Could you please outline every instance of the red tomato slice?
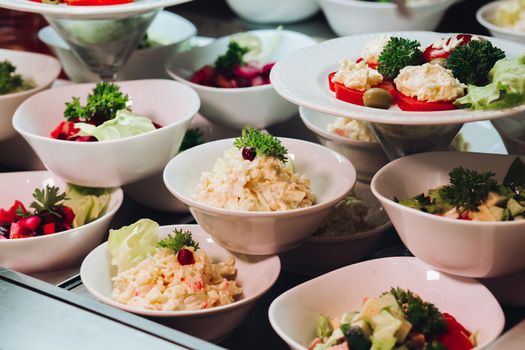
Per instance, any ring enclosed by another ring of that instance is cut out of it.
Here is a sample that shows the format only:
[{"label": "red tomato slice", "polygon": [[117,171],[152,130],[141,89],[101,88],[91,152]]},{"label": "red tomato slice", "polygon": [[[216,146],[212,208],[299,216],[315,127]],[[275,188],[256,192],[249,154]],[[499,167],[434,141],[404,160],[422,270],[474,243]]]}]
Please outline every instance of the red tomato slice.
[{"label": "red tomato slice", "polygon": [[76,6],[94,6],[113,5],[124,4],[133,2],[133,0],[65,0],[65,3],[69,5]]},{"label": "red tomato slice", "polygon": [[[442,48],[434,48],[432,44],[426,48],[423,53],[423,57],[427,63],[434,59],[443,58],[447,59],[450,55],[450,51],[446,51]],[[458,45],[461,46],[466,44],[472,40],[472,35],[468,34],[458,34],[455,38],[459,40],[464,40]],[[447,45],[451,41],[452,37],[451,37],[446,40]]]},{"label": "red tomato slice", "polygon": [[334,83],[335,89],[335,95],[337,99],[350,103],[362,106],[364,106],[363,97],[365,92],[345,87],[343,84],[338,83]]},{"label": "red tomato slice", "polygon": [[470,340],[469,337],[471,333],[462,326],[454,317],[447,313],[443,313],[443,317],[447,325],[447,329],[446,333],[440,334],[436,336],[436,340],[440,342],[449,350],[468,350],[473,348],[473,345]]},{"label": "red tomato slice", "polygon": [[429,102],[419,101],[415,98],[410,97],[398,92],[397,96],[398,100],[397,102],[400,109],[404,111],[438,111],[453,110],[457,108],[452,102]]},{"label": "red tomato slice", "polygon": [[335,72],[333,72],[328,75],[328,79],[329,87],[331,91],[335,92],[335,86],[333,82],[332,81],[333,76],[337,73]]}]

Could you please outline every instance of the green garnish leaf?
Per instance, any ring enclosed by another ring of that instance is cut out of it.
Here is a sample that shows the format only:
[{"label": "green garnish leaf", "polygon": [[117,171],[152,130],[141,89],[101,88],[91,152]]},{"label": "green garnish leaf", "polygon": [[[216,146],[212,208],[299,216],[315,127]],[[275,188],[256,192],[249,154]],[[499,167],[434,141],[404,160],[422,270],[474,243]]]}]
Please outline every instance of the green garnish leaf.
[{"label": "green garnish leaf", "polygon": [[237,42],[231,41],[228,46],[228,50],[225,54],[218,57],[214,63],[216,68],[219,69],[229,70],[236,65],[244,65],[243,56],[250,50],[245,47],[241,47]]},{"label": "green garnish leaf", "polygon": [[199,244],[192,239],[192,233],[187,230],[183,231],[183,230],[174,229],[174,235],[169,234],[166,238],[156,243],[158,248],[165,248],[170,249],[177,253],[184,247],[192,247],[196,250],[200,249],[199,248]]},{"label": "green garnish leaf", "polygon": [[426,302],[409,290],[404,290],[398,287],[399,288],[392,288],[388,293],[392,294],[403,311],[406,319],[411,323],[413,327],[412,330],[421,332],[426,336],[430,336],[442,333],[446,330],[446,323],[440,311],[433,304]]},{"label": "green garnish leaf", "polygon": [[235,139],[234,146],[239,149],[250,148],[256,151],[256,155],[264,155],[274,157],[284,162],[288,160],[286,156],[288,150],[282,145],[280,140],[266,132],[264,132],[252,127],[245,127],[242,131],[242,136]]},{"label": "green garnish leaf", "polygon": [[49,214],[54,215],[58,217],[62,217],[61,209],[63,208],[63,204],[64,200],[68,199],[65,192],[60,193],[59,187],[46,185],[44,190],[39,189],[35,189],[33,196],[36,199],[29,206],[35,210],[33,215],[40,216],[45,214]]},{"label": "green garnish leaf", "polygon": [[0,95],[2,95],[13,92],[23,87],[23,80],[21,75],[13,73],[16,71],[16,67],[9,62],[10,61],[5,60],[0,62]]},{"label": "green garnish leaf", "polygon": [[488,196],[489,192],[498,190],[497,182],[492,178],[495,174],[492,172],[479,173],[475,171],[463,168],[461,166],[453,169],[449,174],[450,178],[450,185],[445,186],[440,189],[439,192],[442,198],[458,208],[462,208],[473,211],[478,211],[478,206],[481,205]]},{"label": "green garnish leaf", "polygon": [[423,62],[423,58],[419,41],[396,37],[392,37],[382,51],[378,59],[378,66],[377,70],[385,77],[391,79],[395,79],[398,75],[401,69],[407,66],[415,66],[420,64]]},{"label": "green garnish leaf", "polygon": [[447,61],[447,68],[451,70],[454,76],[463,83],[477,85],[486,85],[489,81],[488,74],[497,61],[504,58],[505,54],[501,49],[494,47],[490,41],[486,40],[472,40],[466,44],[455,48],[451,53]]},{"label": "green garnish leaf", "polygon": [[87,122],[95,120],[99,125],[105,121],[115,118],[117,111],[127,108],[127,103],[129,99],[128,95],[121,92],[119,87],[117,84],[106,82],[100,82],[102,83],[97,83],[92,93],[88,95],[86,105],[82,106],[78,97],[73,97],[72,102],[66,102],[66,108],[64,112],[64,117],[69,121],[87,121]]},{"label": "green garnish leaf", "polygon": [[203,132],[198,128],[189,128],[186,132],[183,139],[180,147],[179,152],[186,150],[201,144],[205,142],[204,141]]}]

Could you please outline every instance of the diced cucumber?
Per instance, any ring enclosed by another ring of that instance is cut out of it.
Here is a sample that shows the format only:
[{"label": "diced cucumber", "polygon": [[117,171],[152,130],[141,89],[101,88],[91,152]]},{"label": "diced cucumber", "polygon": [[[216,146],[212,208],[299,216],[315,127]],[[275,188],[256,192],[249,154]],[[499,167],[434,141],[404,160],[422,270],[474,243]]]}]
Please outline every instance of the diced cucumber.
[{"label": "diced cucumber", "polygon": [[318,316],[316,331],[316,336],[321,339],[325,339],[329,338],[332,334],[333,332],[333,328],[330,321],[328,317],[323,315]]},{"label": "diced cucumber", "polygon": [[402,322],[398,319],[394,317],[391,313],[383,309],[376,315],[372,319],[372,325],[374,331],[372,337],[372,350],[391,350],[395,345],[397,341],[397,337],[394,336],[401,326]]},{"label": "diced cucumber", "polygon": [[525,220],[525,217],[521,215],[517,215],[519,216],[515,216],[514,219],[516,221],[518,221]]},{"label": "diced cucumber", "polygon": [[496,206],[492,206],[494,207],[490,207],[489,210],[493,217],[495,221],[503,221],[504,215],[504,209]]},{"label": "diced cucumber", "polygon": [[516,216],[524,212],[525,212],[525,207],[519,204],[515,199],[511,198],[507,201],[507,207],[512,215],[512,216]]}]

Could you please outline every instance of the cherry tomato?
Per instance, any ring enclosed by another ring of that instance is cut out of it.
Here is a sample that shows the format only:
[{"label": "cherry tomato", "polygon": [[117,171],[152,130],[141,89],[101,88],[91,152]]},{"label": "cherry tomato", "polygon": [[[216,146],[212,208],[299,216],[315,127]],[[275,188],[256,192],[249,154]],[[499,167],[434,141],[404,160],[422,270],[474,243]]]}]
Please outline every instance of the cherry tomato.
[{"label": "cherry tomato", "polygon": [[[426,48],[423,53],[423,56],[426,62],[430,62],[434,59],[443,58],[447,59],[450,55],[450,51],[446,51],[442,48],[434,48],[432,44]],[[464,45],[472,40],[472,35],[466,34],[458,34],[455,38],[462,41],[458,46]],[[447,38],[446,44],[449,44],[453,37]]]},{"label": "cherry tomato", "polygon": [[429,102],[419,101],[415,98],[410,97],[398,92],[397,97],[397,102],[400,109],[404,111],[438,111],[453,110],[457,108],[452,102]]}]

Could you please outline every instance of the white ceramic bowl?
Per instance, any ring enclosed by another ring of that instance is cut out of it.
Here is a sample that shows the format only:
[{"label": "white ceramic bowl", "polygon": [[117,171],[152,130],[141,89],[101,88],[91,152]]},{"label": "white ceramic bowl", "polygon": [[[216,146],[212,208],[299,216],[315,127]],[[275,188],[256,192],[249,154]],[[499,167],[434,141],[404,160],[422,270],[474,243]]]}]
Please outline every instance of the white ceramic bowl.
[{"label": "white ceramic bowl", "polygon": [[284,269],[293,272],[306,275],[318,275],[359,261],[370,255],[386,230],[388,230],[392,225],[389,219],[378,201],[371,192],[369,185],[357,181],[354,189],[355,195],[362,200],[368,208],[368,214],[365,219],[370,224],[372,228],[367,230],[343,236],[324,237],[322,236],[310,236],[304,244],[295,249],[285,252],[280,255],[282,263]]},{"label": "white ceramic bowl", "polygon": [[[284,99],[276,93],[271,84],[253,87],[239,88],[222,88],[210,87],[192,83],[190,80],[193,73],[206,64],[212,64],[218,56],[226,52],[231,37],[227,36],[216,40],[209,45],[193,49],[186,52],[175,53],[167,62],[166,69],[171,76],[195,89],[199,95],[202,101],[201,113],[212,122],[223,126],[240,129],[247,125],[259,128],[264,128],[284,121],[297,113],[297,107]],[[261,64],[275,62],[297,49],[316,44],[315,40],[303,34],[285,30],[280,31],[274,30],[256,30],[248,32],[258,36],[262,40],[263,50],[273,45],[269,45],[275,38],[279,38],[275,47],[268,56]]]},{"label": "white ceramic bowl", "polygon": [[53,139],[49,136],[52,130],[63,120],[64,103],[76,96],[80,96],[82,102],[96,84],[82,84],[53,89],[42,92],[25,101],[17,110],[13,118],[13,126],[28,142],[50,171],[72,183],[90,187],[114,187],[130,183],[154,174],[162,169],[177,152],[184,134],[198,110],[200,104],[198,96],[191,88],[171,80],[137,80],[118,83],[122,91],[128,94],[133,101],[133,112],[146,116],[163,127],[153,131],[127,138],[101,142],[76,142]]},{"label": "white ceramic bowl", "polygon": [[485,5],[479,9],[476,13],[476,17],[477,21],[489,31],[494,37],[508,40],[523,44],[525,44],[525,32],[516,30],[511,28],[507,28],[499,26],[493,23],[495,14],[499,6],[504,3],[509,1],[504,0],[502,1],[497,1],[491,2]]},{"label": "white ceramic bowl", "polygon": [[319,9],[319,5],[317,0],[274,0],[264,1],[242,0],[225,0],[230,7],[237,15],[246,20],[257,23],[270,23],[281,24],[294,22],[303,20],[315,14]]},{"label": "white ceramic bowl", "polygon": [[189,206],[192,214],[205,231],[211,234],[218,243],[227,249],[237,252],[256,255],[273,254],[294,248],[300,244],[317,229],[332,207],[351,190],[355,183],[356,176],[354,167],[347,159],[337,153],[317,144],[298,140],[282,138],[282,143],[294,157],[295,172],[306,175],[311,181],[311,188],[316,197],[315,204],[310,207],[274,212],[253,212],[218,208],[194,200],[192,195],[202,173],[211,170],[217,159],[223,156],[224,152],[233,147],[233,138],[211,142],[198,146],[181,153],[169,162],[164,171],[164,180],[168,188],[176,197]]},{"label": "white ceramic bowl", "polygon": [[349,159],[356,168],[358,181],[370,182],[374,174],[383,166],[389,162],[388,158],[378,142],[368,142],[355,140],[329,132],[326,127],[330,124],[334,122],[336,117],[315,111],[301,106],[299,110],[301,118],[308,129],[315,133],[322,144],[342,154]]},{"label": "white ceramic bowl", "polygon": [[[152,176],[127,185],[123,188],[126,194],[130,196],[135,201],[145,206],[159,211],[180,213],[181,212],[189,212],[189,207],[170,193],[165,184],[163,178],[163,170]],[[190,128],[198,128],[202,131],[205,142],[234,137],[238,135],[238,130],[229,129],[212,124],[199,114],[192,120]]]},{"label": "white ceramic bowl", "polygon": [[498,182],[502,181],[515,156],[474,153],[448,152],[434,152],[413,155],[398,159],[388,164],[375,175],[371,184],[372,191],[384,207],[403,242],[414,255],[439,270],[457,275],[473,277],[493,277],[506,275],[525,269],[525,256],[521,248],[525,245],[525,222],[520,221],[500,222],[488,222],[456,220],[426,213],[406,207],[393,201],[394,197],[405,199],[449,183],[449,172],[454,168],[460,166],[480,172],[493,171]]},{"label": "white ceramic bowl", "polygon": [[437,26],[448,7],[452,5],[457,0],[423,0],[407,4],[410,14],[409,18],[400,14],[395,4],[391,3],[385,3],[356,0],[320,0],[320,4],[323,11],[331,28],[340,36],[365,33],[369,33],[389,31],[402,31],[433,30]]},{"label": "white ceramic bowl", "polygon": [[24,91],[2,95],[0,95],[0,109],[2,112],[0,116],[0,141],[8,139],[16,135],[16,133],[12,126],[11,120],[16,109],[22,102],[39,91],[49,88],[60,73],[61,68],[59,62],[51,56],[35,53],[4,49],[0,49],[0,61],[9,60],[16,68],[16,73],[21,75],[25,79],[31,80],[35,84],[34,88]]},{"label": "white ceramic bowl", "polygon": [[112,274],[110,263],[111,258],[107,252],[107,242],[101,245],[95,249],[86,257],[81,266],[80,273],[82,281],[87,290],[97,299],[111,306],[149,318],[184,332],[209,341],[218,341],[223,339],[237,327],[247,315],[256,300],[262,296],[277,280],[280,270],[280,262],[278,256],[266,257],[258,257],[232,253],[221,247],[206,233],[197,225],[174,225],[160,227],[159,234],[160,239],[164,238],[176,228],[190,230],[194,240],[198,242],[200,247],[215,261],[222,261],[232,254],[236,260],[235,266],[237,270],[236,280],[243,289],[243,295],[240,300],[228,305],[201,310],[185,311],[162,311],[150,310],[125,305],[112,300],[111,295],[113,285],[111,280]]},{"label": "white ceramic bowl", "polygon": [[[162,45],[150,48],[135,50],[126,63],[119,71],[117,77],[118,80],[152,79],[155,78],[168,78],[164,68],[164,62],[172,53],[188,47],[190,39],[196,34],[196,29],[194,25],[182,17],[167,11],[160,11],[151,24],[147,32],[150,39],[162,42]],[[49,46],[60,60],[66,73],[70,79],[76,82],[97,82],[101,79],[96,74],[92,72],[74,55],[69,46],[56,32],[50,25],[41,29],[38,33],[39,39]]]},{"label": "white ceramic bowl", "polygon": [[400,287],[415,292],[425,300],[435,304],[441,311],[450,313],[470,331],[478,331],[478,349],[482,348],[498,337],[504,327],[504,314],[493,295],[482,285],[473,279],[454,277],[436,271],[415,258],[409,257],[397,257],[372,260],[348,266],[329,273],[304,283],[282,294],[271,303],[269,310],[270,323],[279,336],[293,349],[305,350],[312,339],[314,339],[317,319],[320,314],[328,315],[334,317],[353,310],[360,310],[364,297],[376,297],[393,287]]},{"label": "white ceramic bowl", "polygon": [[502,118],[497,120],[493,120],[492,124],[497,131],[501,137],[509,154],[524,155],[525,153],[525,114],[515,118]]},{"label": "white ceramic bowl", "polygon": [[[123,198],[122,189],[116,188],[112,190],[110,203],[106,212],[103,216],[83,226],[54,234],[20,239],[0,239],[0,266],[13,269],[25,273],[31,273],[64,269],[79,263],[93,248],[100,244],[114,215],[121,205]],[[32,195],[36,188],[43,188],[46,184],[58,186],[63,192],[66,188],[66,183],[62,180],[47,171],[34,171],[32,172],[16,172],[0,174],[0,189],[2,193],[0,201],[0,208],[7,209],[11,207],[15,200],[20,200],[27,208],[34,199]]]}]

